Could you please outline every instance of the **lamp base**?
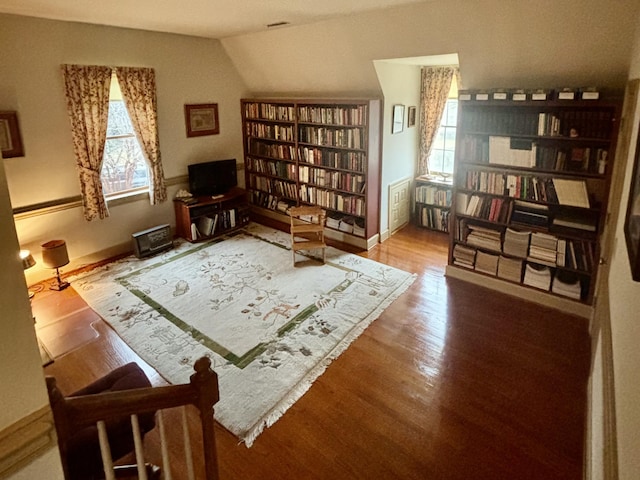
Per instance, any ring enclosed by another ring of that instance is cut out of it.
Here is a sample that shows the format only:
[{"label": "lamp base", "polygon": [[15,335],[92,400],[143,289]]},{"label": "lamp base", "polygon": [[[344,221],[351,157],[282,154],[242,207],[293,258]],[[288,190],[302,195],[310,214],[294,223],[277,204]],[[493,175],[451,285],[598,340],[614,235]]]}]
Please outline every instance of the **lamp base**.
[{"label": "lamp base", "polygon": [[70,286],[70,283],[68,282],[62,282],[62,281],[50,286],[50,290],[60,291],[63,290],[69,286]]}]

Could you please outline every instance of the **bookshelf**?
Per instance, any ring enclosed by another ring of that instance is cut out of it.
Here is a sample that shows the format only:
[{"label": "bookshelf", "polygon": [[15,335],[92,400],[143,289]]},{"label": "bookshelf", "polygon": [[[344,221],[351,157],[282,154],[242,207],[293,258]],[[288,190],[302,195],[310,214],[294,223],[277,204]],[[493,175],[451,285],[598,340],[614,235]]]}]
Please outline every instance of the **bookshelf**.
[{"label": "bookshelf", "polygon": [[520,296],[568,310],[592,305],[600,253],[599,242],[606,216],[620,105],[617,101],[595,100],[483,100],[459,101],[454,189],[447,275],[502,289]]},{"label": "bookshelf", "polygon": [[420,176],[415,179],[414,200],[414,222],[418,226],[433,230],[447,233],[449,230],[449,223],[450,211],[452,203],[453,187],[451,179],[447,181],[434,178],[430,178],[426,176]]},{"label": "bookshelf", "polygon": [[378,241],[379,227],[380,142],[380,99],[296,99],[241,99],[245,164],[245,182],[252,210],[288,224],[287,211],[291,206],[318,205],[327,211],[327,236],[368,249]]},{"label": "bookshelf", "polygon": [[243,189],[237,187],[232,189],[224,195],[214,197],[199,197],[189,201],[185,201],[178,199],[174,200],[174,207],[176,218],[176,234],[190,242],[198,242],[208,240],[224,234],[230,233],[243,227],[249,222],[249,209],[247,201],[247,192]]}]

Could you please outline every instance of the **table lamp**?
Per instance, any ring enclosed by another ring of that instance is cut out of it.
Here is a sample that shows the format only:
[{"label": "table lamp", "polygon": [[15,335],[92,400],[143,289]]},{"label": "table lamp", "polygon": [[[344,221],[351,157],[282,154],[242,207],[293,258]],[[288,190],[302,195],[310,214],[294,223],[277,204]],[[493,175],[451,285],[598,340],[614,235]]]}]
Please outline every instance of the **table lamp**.
[{"label": "table lamp", "polygon": [[49,289],[59,291],[69,287],[69,282],[63,282],[60,277],[59,268],[69,263],[69,259],[65,240],[51,240],[41,245],[42,249],[42,260],[45,267],[56,269],[56,277],[57,283],[51,286]]},{"label": "table lamp", "polygon": [[[23,269],[26,270],[34,266],[36,262],[29,250],[20,250],[19,255],[23,265]],[[29,291],[29,297],[30,299],[34,296],[35,292]]]}]

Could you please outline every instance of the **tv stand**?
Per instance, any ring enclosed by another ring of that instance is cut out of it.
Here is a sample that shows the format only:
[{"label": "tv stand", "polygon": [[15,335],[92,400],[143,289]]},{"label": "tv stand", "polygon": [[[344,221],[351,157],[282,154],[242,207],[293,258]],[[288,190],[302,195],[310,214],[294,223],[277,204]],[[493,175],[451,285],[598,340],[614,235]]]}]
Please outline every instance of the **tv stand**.
[{"label": "tv stand", "polygon": [[174,204],[176,219],[176,235],[185,239],[190,242],[201,242],[237,230],[245,226],[249,220],[249,209],[246,191],[238,186],[221,195],[197,197],[195,202],[186,203],[180,199],[175,199]]}]

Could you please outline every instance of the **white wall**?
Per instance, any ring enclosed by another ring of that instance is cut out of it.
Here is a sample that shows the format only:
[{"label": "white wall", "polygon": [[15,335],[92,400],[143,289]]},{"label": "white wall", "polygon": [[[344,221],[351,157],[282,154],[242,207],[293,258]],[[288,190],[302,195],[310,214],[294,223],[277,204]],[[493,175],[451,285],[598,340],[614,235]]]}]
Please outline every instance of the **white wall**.
[{"label": "white wall", "polygon": [[[219,42],[215,40],[6,15],[0,15],[0,70],[0,110],[17,110],[26,156],[4,160],[13,208],[79,195],[79,186],[59,65],[69,63],[152,67],[156,70],[160,145],[166,178],[187,175],[187,164],[200,161],[235,157],[242,163],[242,136],[239,100],[248,92]],[[80,208],[16,221],[19,242],[38,255],[41,243],[56,237],[65,238],[72,260],[129,241],[131,233],[161,223],[175,224],[172,197],[179,186],[169,189],[170,200],[157,206],[150,206],[147,200],[110,208],[111,217],[102,221],[85,222]],[[188,103],[219,103],[220,135],[186,138],[183,105]],[[36,275],[40,265],[28,271],[30,276]]]},{"label": "white wall", "polygon": [[[409,129],[407,122],[409,105],[418,107],[420,96],[420,67],[413,65],[404,65],[396,63],[383,61],[375,61],[375,68],[384,96],[383,145],[381,179],[380,231],[384,238],[389,227],[388,215],[389,203],[389,185],[401,179],[412,178],[415,174],[415,167],[418,155],[418,125]],[[404,129],[401,133],[392,134],[392,112],[394,104],[401,104],[405,106],[404,121]]]},{"label": "white wall", "polygon": [[[625,184],[622,193],[622,202],[618,218],[609,279],[611,323],[615,382],[615,393],[619,475],[620,480],[636,479],[640,470],[640,434],[640,384],[638,370],[640,363],[640,320],[637,315],[640,310],[640,283],[632,281],[623,228],[635,153],[635,140],[638,134],[638,124],[640,120],[640,109],[639,107],[633,120],[632,145],[629,152],[625,174]],[[640,31],[633,38],[629,79],[640,78]],[[635,19],[638,24],[638,15]]]},{"label": "white wall", "polygon": [[[49,403],[35,333],[32,315],[21,262],[18,255],[19,250],[5,175],[4,167],[0,164],[0,263],[2,267],[0,271],[0,304],[4,313],[1,318],[0,355],[0,378],[4,386],[0,390],[0,431]],[[63,478],[57,449],[53,449],[39,461],[40,472],[47,471],[46,478]],[[18,478],[43,478],[26,475]]]},{"label": "white wall", "polygon": [[551,87],[567,85],[623,86],[626,79],[629,60],[628,43],[636,23],[639,4],[638,0],[576,0],[572,1],[540,0],[534,2],[494,0],[450,0],[434,2],[422,2],[403,7],[344,17],[308,25],[295,26],[223,39],[222,43],[250,89],[257,93],[310,94],[316,92],[338,94],[379,95],[380,91],[372,60],[444,54],[455,52],[459,54],[462,81],[465,88],[516,87]]}]

